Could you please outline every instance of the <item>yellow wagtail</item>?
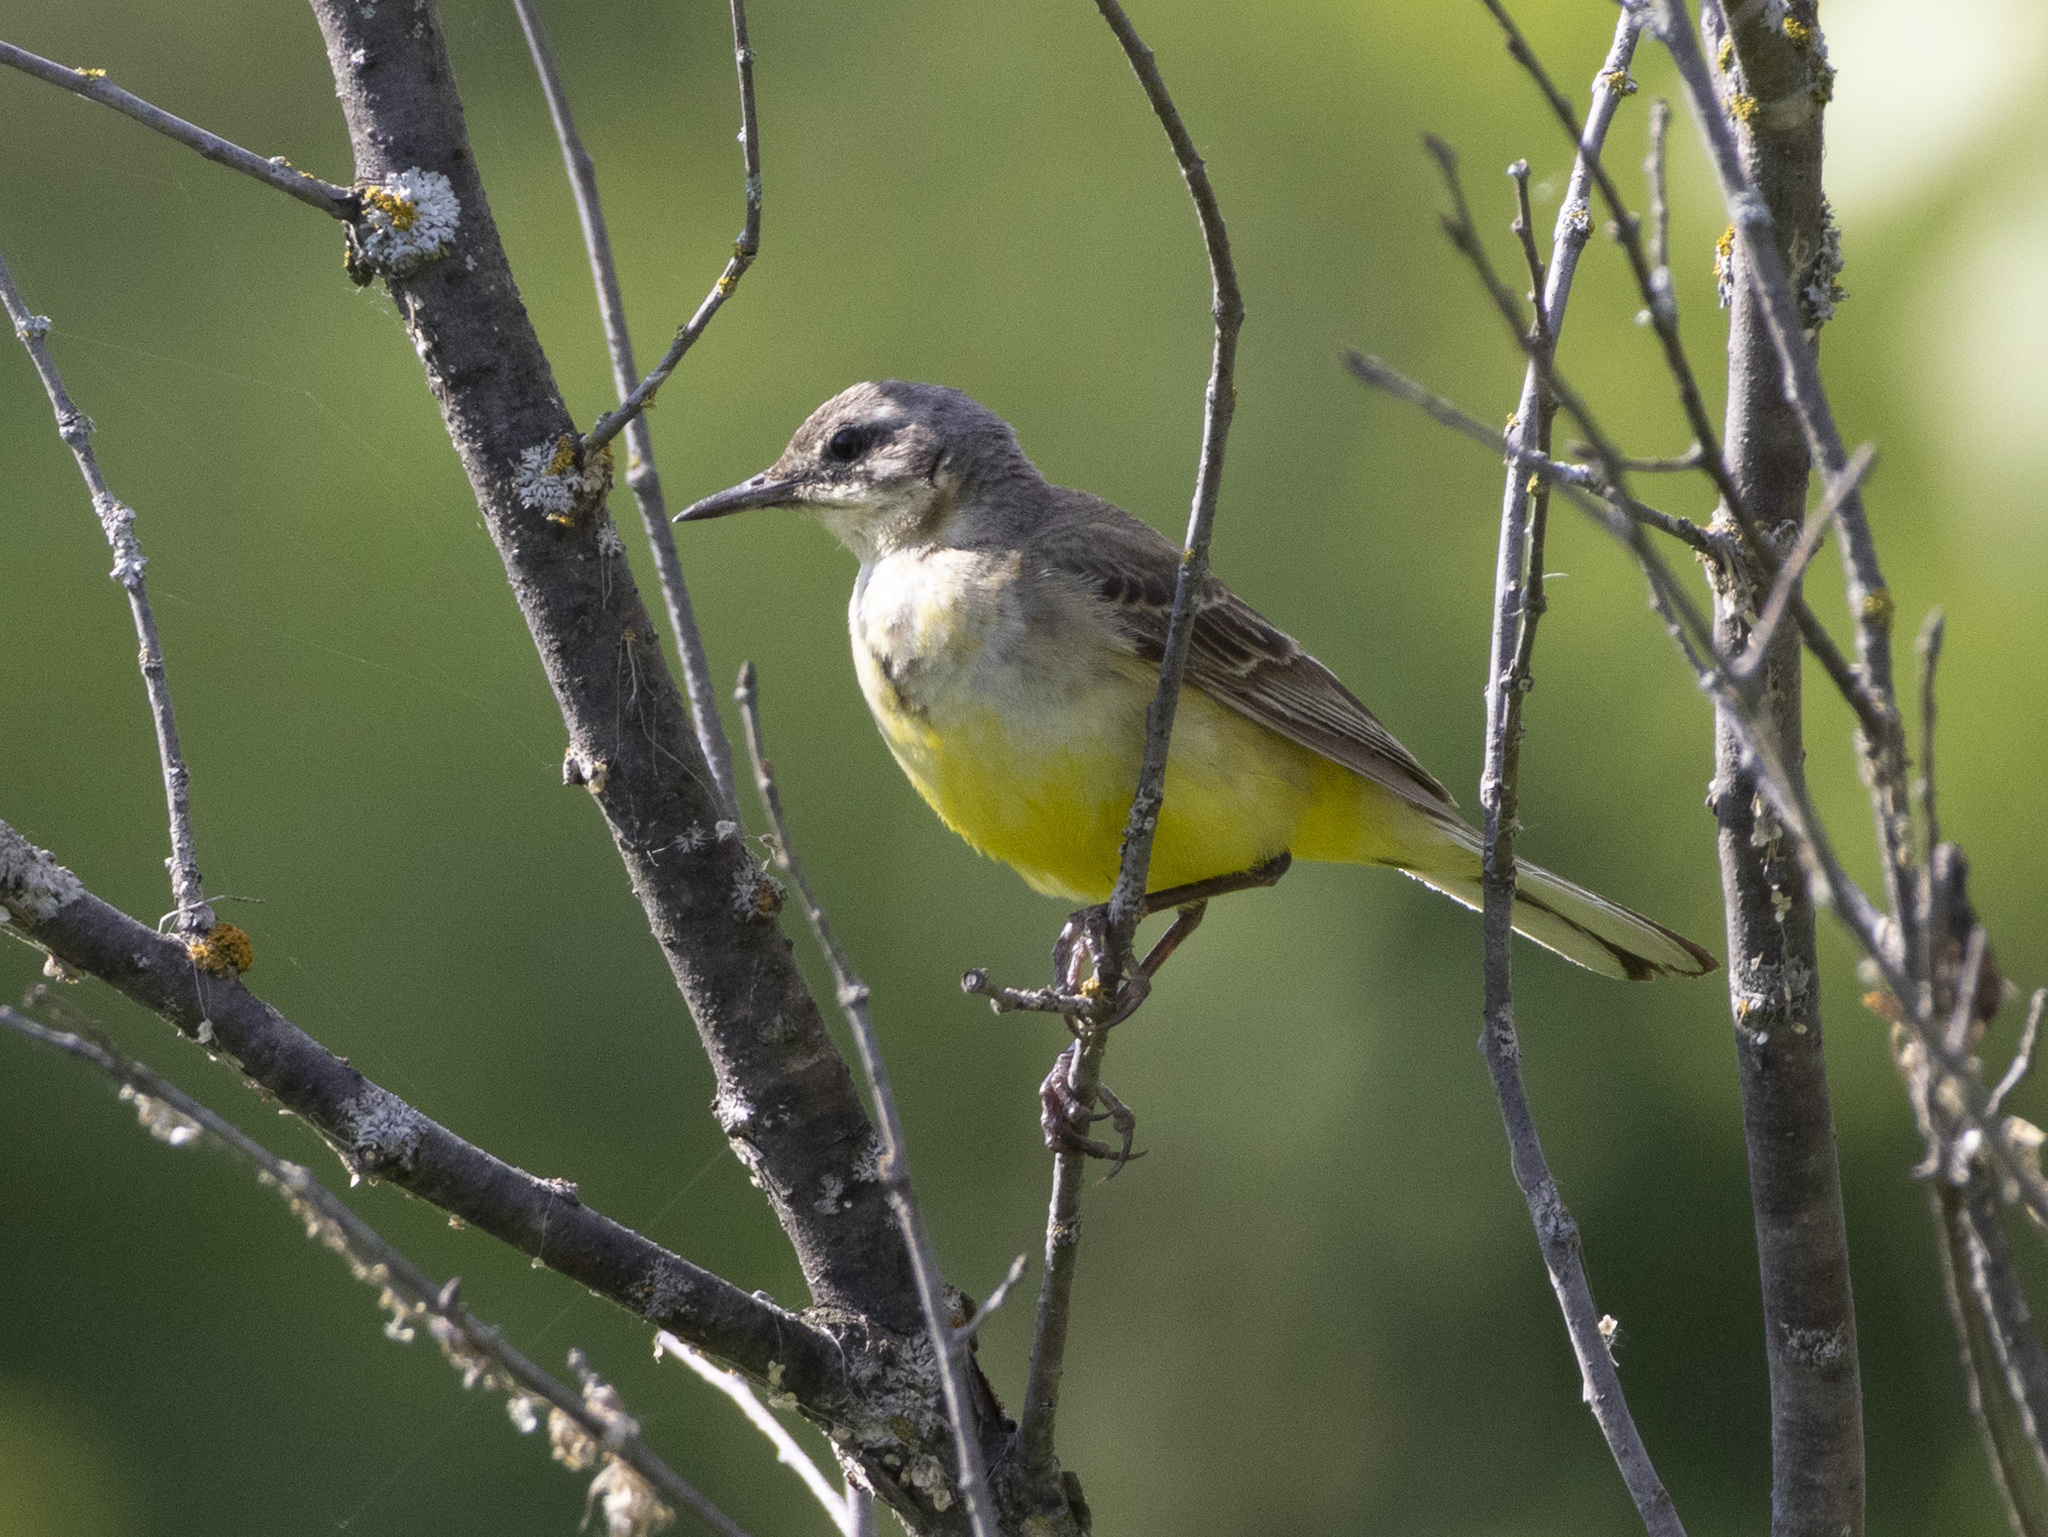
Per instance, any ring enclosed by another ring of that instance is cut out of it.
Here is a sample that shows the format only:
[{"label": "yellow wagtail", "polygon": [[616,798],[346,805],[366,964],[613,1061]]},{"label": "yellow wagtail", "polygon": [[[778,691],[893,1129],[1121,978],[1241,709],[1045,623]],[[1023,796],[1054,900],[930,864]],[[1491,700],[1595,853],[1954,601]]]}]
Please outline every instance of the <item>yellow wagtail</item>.
[{"label": "yellow wagtail", "polygon": [[[861,562],[848,613],[857,676],[882,735],[911,782],[950,828],[1044,893],[1099,904],[1113,888],[1182,550],[1140,520],[1090,493],[1050,485],[1021,450],[1010,424],[958,391],[931,384],[859,383],[816,409],[768,471],[686,508],[676,521],[707,519],[758,507],[809,509]],[[1480,841],[1443,788],[1331,672],[1212,577],[1204,591],[1172,741],[1149,882],[1153,889],[1268,884],[1283,857],[1392,866],[1472,908],[1481,905]],[[1524,936],[1587,968],[1616,979],[1705,974],[1718,964],[1711,954],[1662,925],[1538,867],[1520,862],[1513,925]]]}]

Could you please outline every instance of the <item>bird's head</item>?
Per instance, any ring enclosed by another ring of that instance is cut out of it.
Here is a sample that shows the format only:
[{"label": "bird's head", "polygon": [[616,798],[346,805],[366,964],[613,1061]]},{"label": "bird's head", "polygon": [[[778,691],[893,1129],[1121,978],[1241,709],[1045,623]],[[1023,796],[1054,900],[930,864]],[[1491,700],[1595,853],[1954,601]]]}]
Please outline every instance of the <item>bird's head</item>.
[{"label": "bird's head", "polygon": [[957,390],[937,385],[887,380],[856,384],[823,404],[801,425],[778,460],[766,470],[679,513],[674,521],[700,521],[754,508],[789,507],[815,512],[838,539],[866,562],[892,550],[934,539],[948,519],[1013,485],[1039,479],[1006,421]]}]

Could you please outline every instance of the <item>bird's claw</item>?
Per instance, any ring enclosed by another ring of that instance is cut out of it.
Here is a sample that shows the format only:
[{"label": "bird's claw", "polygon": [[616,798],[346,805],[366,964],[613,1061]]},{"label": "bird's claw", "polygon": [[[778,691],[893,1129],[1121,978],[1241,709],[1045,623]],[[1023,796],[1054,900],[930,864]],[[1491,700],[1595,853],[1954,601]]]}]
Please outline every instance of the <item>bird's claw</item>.
[{"label": "bird's claw", "polygon": [[[1041,1086],[1041,1125],[1047,1147],[1060,1154],[1095,1158],[1115,1163],[1108,1177],[1114,1178],[1129,1161],[1144,1154],[1132,1151],[1137,1117],[1108,1087],[1098,1084],[1091,1098],[1099,1098],[1107,1108],[1097,1112],[1079,1096],[1073,1079],[1078,1057],[1079,1044],[1062,1052]],[[1116,1148],[1087,1134],[1090,1127],[1103,1120],[1110,1120],[1121,1142]]]}]

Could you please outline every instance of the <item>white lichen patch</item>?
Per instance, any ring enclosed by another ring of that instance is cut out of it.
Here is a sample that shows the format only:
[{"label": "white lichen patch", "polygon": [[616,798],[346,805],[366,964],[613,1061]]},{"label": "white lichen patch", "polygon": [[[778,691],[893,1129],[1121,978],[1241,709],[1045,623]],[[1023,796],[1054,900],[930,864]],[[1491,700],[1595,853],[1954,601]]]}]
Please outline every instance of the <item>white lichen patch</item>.
[{"label": "white lichen patch", "polygon": [[786,897],[785,887],[762,867],[750,859],[735,876],[732,895],[732,912],[737,921],[751,921],[772,918],[780,909]]},{"label": "white lichen patch", "polygon": [[597,546],[600,554],[608,558],[617,558],[623,556],[625,552],[624,542],[615,525],[608,518],[597,531]]},{"label": "white lichen patch", "polygon": [[424,1131],[425,1119],[418,1111],[381,1088],[370,1086],[343,1110],[342,1130],[347,1140],[351,1168],[356,1178],[375,1176],[389,1169],[410,1169]]},{"label": "white lichen patch", "polygon": [[879,1183],[882,1177],[880,1164],[882,1148],[878,1137],[871,1132],[865,1144],[855,1158],[852,1171],[855,1181],[865,1183]]},{"label": "white lichen patch", "polygon": [[674,1514],[657,1496],[646,1479],[622,1460],[615,1457],[608,1460],[591,1484],[586,1505],[585,1525],[592,1510],[602,1511],[607,1537],[648,1537],[669,1527],[675,1519]]},{"label": "white lichen patch", "polygon": [[138,1091],[131,1085],[123,1085],[119,1098],[136,1106],[139,1123],[156,1139],[174,1148],[187,1146],[199,1139],[203,1130],[200,1124],[166,1102]]},{"label": "white lichen patch", "polygon": [[57,863],[47,852],[36,847],[5,823],[0,821],[0,907],[4,907],[12,918],[31,923],[46,921],[83,893],[83,885],[70,871]]},{"label": "white lichen patch", "polygon": [[1850,295],[1837,279],[1844,267],[1841,233],[1831,206],[1823,197],[1820,248],[1806,269],[1798,295],[1806,333],[1810,339],[1835,313],[1838,305]]},{"label": "white lichen patch", "polygon": [[832,1215],[850,1208],[853,1203],[845,1198],[845,1182],[839,1175],[827,1173],[820,1178],[821,1194],[813,1204],[813,1209],[821,1215]]},{"label": "white lichen patch", "polygon": [[570,1414],[559,1406],[550,1409],[548,1423],[551,1457],[572,1471],[582,1471],[595,1465],[600,1454],[599,1442]]},{"label": "white lichen patch", "polygon": [[729,1087],[721,1090],[714,1100],[712,1106],[717,1122],[728,1137],[738,1136],[754,1122],[757,1113],[755,1107],[742,1090],[736,1087]]},{"label": "white lichen patch", "polygon": [[581,499],[601,494],[605,485],[605,459],[594,455],[591,463],[582,463],[575,440],[566,433],[553,440],[524,449],[513,480],[514,493],[522,506],[558,522],[570,519]]},{"label": "white lichen patch", "polygon": [[925,1453],[914,1458],[905,1474],[906,1481],[927,1495],[936,1510],[942,1512],[950,1508],[953,1498],[944,1467],[935,1456]]},{"label": "white lichen patch", "polygon": [[388,277],[404,277],[419,270],[449,252],[459,223],[461,207],[445,174],[409,167],[383,182],[366,187],[361,193],[364,209],[357,237],[362,256],[374,270]]}]

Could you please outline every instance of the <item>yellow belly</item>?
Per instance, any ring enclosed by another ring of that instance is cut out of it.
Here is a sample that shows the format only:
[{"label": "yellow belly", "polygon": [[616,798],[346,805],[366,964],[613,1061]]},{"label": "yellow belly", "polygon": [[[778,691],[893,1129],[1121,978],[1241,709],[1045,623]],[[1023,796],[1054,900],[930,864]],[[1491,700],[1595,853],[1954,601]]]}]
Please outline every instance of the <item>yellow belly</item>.
[{"label": "yellow belly", "polygon": [[[916,788],[948,826],[981,852],[1011,865],[1039,892],[1089,903],[1107,899],[1117,874],[1122,834],[1138,772],[1149,683],[1141,678],[1106,679],[1101,687],[1065,701],[1056,722],[1039,715],[1026,726],[1015,713],[972,702],[934,714],[912,714],[872,667],[863,666],[861,680],[886,741]],[[1154,891],[1245,870],[1286,851],[1300,859],[1409,865],[1440,836],[1416,808],[1383,788],[1239,715],[1190,687],[1180,700],[1148,885]]]}]

